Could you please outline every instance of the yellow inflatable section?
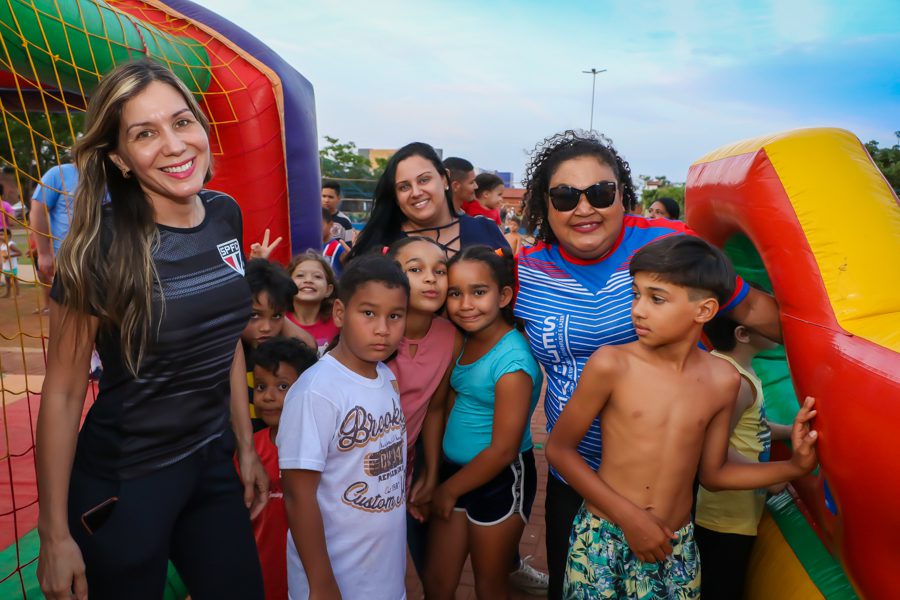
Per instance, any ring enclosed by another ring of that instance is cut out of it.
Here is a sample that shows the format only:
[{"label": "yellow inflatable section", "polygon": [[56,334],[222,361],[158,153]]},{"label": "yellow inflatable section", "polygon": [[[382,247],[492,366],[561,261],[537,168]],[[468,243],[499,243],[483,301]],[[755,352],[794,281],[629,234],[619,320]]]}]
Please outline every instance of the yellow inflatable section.
[{"label": "yellow inflatable section", "polygon": [[808,575],[806,571],[770,514],[766,512],[758,528],[758,533],[748,570],[748,577],[745,592],[745,600],[771,600],[781,598],[802,598],[806,600],[820,600],[824,597]]},{"label": "yellow inflatable section", "polygon": [[900,209],[896,198],[880,173],[874,168],[865,148],[853,134],[844,130],[820,128],[755,138],[722,148],[699,159],[696,163],[706,163],[753,153],[763,149],[786,192],[817,264],[835,317],[843,330],[900,353]]},{"label": "yellow inflatable section", "polygon": [[[796,397],[816,397],[819,471],[792,484],[805,517],[830,552],[841,563],[858,594],[868,600],[899,598],[895,569],[900,562],[900,514],[897,510],[900,480],[896,473],[900,447],[896,443],[900,407],[900,202],[860,142],[850,131],[821,128],[791,131],[748,140],[721,148],[699,159],[689,170],[686,193],[686,221],[699,235],[721,246],[739,242],[750,249],[754,265],[763,267],[779,305],[785,350]],[[818,588],[824,592],[822,569],[799,557]]]}]

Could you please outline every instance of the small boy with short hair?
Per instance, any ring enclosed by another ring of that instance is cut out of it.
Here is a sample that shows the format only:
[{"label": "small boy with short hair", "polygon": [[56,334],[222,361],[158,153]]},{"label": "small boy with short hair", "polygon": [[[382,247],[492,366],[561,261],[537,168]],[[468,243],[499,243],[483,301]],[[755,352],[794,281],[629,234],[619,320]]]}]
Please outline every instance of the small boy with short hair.
[{"label": "small boy with short hair", "polygon": [[288,600],[286,554],[288,526],[284,503],[277,448],[275,444],[285,397],[289,389],[302,373],[317,362],[317,353],[298,340],[278,336],[261,343],[254,352],[253,380],[254,384],[253,402],[256,414],[265,424],[266,428],[254,433],[254,445],[269,479],[269,501],[252,523],[262,569],[266,600]]},{"label": "small boy with short hair", "polygon": [[[703,566],[701,595],[704,600],[730,600],[742,597],[747,568],[766,500],[766,489],[746,490],[710,491],[701,486],[698,491],[695,515],[695,535]],[[758,352],[775,347],[775,343],[738,323],[726,315],[719,314],[705,325],[703,331],[714,349],[711,354],[729,362],[741,375],[740,389],[730,423],[729,452],[735,452],[748,462],[764,462],[769,461],[771,442],[790,438],[791,427],[768,422],[766,416],[762,383],[752,368],[752,359]]]},{"label": "small boy with short hair", "polygon": [[334,239],[339,239],[345,241],[348,245],[352,245],[355,237],[355,231],[348,216],[339,210],[342,202],[341,187],[337,181],[326,179],[322,183],[321,197],[322,203],[322,207],[327,210],[331,216],[331,221],[330,237]]},{"label": "small boy with short hair", "polygon": [[462,211],[471,216],[483,216],[495,222],[498,226],[502,226],[499,209],[503,201],[504,182],[500,177],[492,173],[481,173],[475,177],[475,196],[473,200],[462,204]]},{"label": "small boy with short hair", "polygon": [[505,237],[510,246],[512,254],[515,256],[518,252],[518,250],[524,246],[524,242],[523,237],[520,232],[521,222],[521,218],[514,214],[512,214],[507,217],[506,222],[509,228],[509,232],[505,234]]},{"label": "small boy with short hair", "polygon": [[333,306],[333,321],[341,329],[338,344],[303,375],[287,394],[277,441],[290,533],[288,544],[288,581],[291,598],[332,598],[398,600],[405,598],[406,532],[405,499],[406,433],[396,380],[384,361],[395,351],[403,337],[410,286],[405,274],[392,259],[379,255],[364,255],[349,263],[343,275],[339,295]]},{"label": "small boy with short hair", "polygon": [[[756,464],[729,462],[727,453],[731,418],[741,378],[733,366],[697,347],[702,328],[731,295],[735,276],[730,263],[721,252],[694,236],[671,236],[645,246],[631,260],[634,299],[631,316],[639,341],[600,348],[586,364],[575,391],[552,431],[545,452],[550,463],[585,500],[573,524],[564,589],[566,598],[591,598],[612,593],[614,598],[699,598],[700,566],[691,523],[692,483],[698,470],[701,483],[708,489],[757,489],[807,474],[816,464],[814,446],[817,436],[808,424],[815,415],[812,398],[807,398],[792,427],[793,456],[790,460]],[[575,449],[592,422],[600,417],[604,458],[595,473]]]}]

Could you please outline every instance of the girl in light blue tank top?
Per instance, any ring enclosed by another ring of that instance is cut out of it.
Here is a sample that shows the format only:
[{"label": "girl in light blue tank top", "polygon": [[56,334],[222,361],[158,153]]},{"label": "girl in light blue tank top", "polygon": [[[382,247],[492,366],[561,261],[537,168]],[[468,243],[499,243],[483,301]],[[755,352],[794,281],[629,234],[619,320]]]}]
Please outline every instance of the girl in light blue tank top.
[{"label": "girl in light blue tank top", "polygon": [[534,499],[537,484],[529,423],[541,392],[542,374],[523,336],[514,328],[511,307],[514,285],[512,257],[499,255],[486,246],[467,247],[449,262],[448,316],[467,336],[450,378],[455,395],[442,442],[445,459],[441,469],[441,483],[432,497],[432,524],[425,577],[426,597],[450,597],[457,586],[463,565],[473,546],[480,550],[471,556],[476,579],[489,598],[508,597],[508,571]]}]

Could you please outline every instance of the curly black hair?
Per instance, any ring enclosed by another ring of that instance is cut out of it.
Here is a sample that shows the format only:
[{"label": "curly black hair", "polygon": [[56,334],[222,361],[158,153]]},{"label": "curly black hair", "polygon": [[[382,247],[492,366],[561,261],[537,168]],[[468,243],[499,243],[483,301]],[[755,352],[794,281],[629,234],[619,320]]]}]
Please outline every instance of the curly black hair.
[{"label": "curly black hair", "polygon": [[622,191],[623,203],[626,211],[635,206],[638,201],[632,180],[630,165],[616,151],[611,140],[604,135],[592,132],[567,130],[544,139],[536,146],[526,170],[525,185],[523,226],[529,231],[537,230],[537,238],[548,243],[556,243],[556,236],[546,223],[548,214],[547,197],[550,179],[561,163],[567,160],[583,156],[593,156],[612,169]]},{"label": "curly black hair", "polygon": [[307,369],[317,362],[317,354],[315,349],[310,348],[300,340],[277,336],[262,342],[253,352],[253,363],[257,366],[277,376],[278,366],[283,362],[292,366],[299,376]]}]

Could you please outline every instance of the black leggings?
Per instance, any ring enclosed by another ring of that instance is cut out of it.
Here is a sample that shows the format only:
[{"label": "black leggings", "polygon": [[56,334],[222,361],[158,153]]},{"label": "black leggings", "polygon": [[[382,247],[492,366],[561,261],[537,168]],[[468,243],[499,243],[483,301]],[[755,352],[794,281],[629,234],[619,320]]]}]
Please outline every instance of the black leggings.
[{"label": "black leggings", "polygon": [[562,600],[562,595],[566,564],[569,547],[569,541],[574,519],[583,502],[582,497],[572,488],[561,481],[550,472],[546,489],[545,512],[545,518],[546,530],[545,535],[549,581],[548,600]]},{"label": "black leggings", "polygon": [[699,551],[702,571],[701,584],[701,597],[705,600],[729,600],[743,597],[747,570],[756,536],[722,533],[711,530],[695,525],[694,536]]},{"label": "black leggings", "polygon": [[[168,560],[171,559],[195,600],[218,599],[263,600],[263,587],[260,566],[248,512],[243,502],[243,491],[234,466],[228,434],[182,460],[142,477],[120,481],[109,480],[89,475],[77,467],[73,468],[69,493],[69,527],[84,557],[90,599],[95,600],[128,598],[132,600],[158,600],[163,596]],[[81,521],[82,514],[112,497],[119,498],[107,519],[89,535]]]}]

